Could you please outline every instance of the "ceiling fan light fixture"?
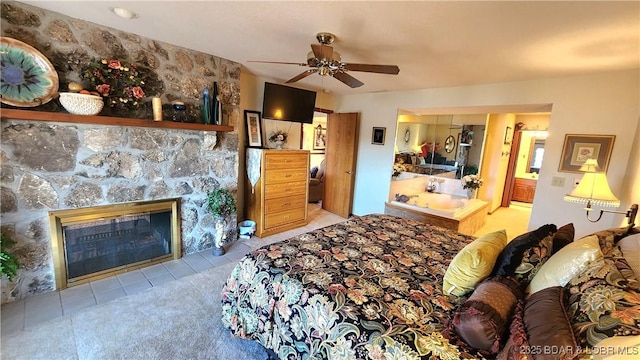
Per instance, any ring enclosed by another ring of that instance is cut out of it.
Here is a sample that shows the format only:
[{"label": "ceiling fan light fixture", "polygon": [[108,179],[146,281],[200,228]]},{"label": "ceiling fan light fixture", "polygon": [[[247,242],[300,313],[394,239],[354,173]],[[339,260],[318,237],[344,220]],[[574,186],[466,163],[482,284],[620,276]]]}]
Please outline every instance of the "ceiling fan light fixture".
[{"label": "ceiling fan light fixture", "polygon": [[329,44],[333,43],[335,39],[334,35],[326,32],[322,32],[317,34],[316,38],[320,44],[311,44],[312,51],[307,53],[307,63],[291,63],[267,61],[249,61],[252,62],[257,62],[306,66],[311,68],[286,81],[286,83],[291,83],[299,81],[315,73],[321,76],[331,76],[352,88],[356,88],[365,84],[360,81],[346,72],[367,72],[372,73],[397,75],[400,69],[395,65],[384,65],[368,64],[350,63],[342,62],[341,55],[332,48]]},{"label": "ceiling fan light fixture", "polygon": [[133,19],[138,17],[138,15],[134,12],[128,9],[119,7],[115,7],[111,9],[114,13],[120,17],[127,19]]}]

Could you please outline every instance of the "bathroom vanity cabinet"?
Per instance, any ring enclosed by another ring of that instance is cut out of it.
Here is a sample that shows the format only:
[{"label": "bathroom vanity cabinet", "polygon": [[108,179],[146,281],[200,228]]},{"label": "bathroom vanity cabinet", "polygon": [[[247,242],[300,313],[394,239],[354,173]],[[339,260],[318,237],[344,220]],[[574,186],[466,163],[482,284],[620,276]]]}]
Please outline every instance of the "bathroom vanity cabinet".
[{"label": "bathroom vanity cabinet", "polygon": [[513,188],[512,201],[518,201],[528,203],[532,203],[534,198],[537,180],[531,179],[519,178],[515,178],[514,189]]}]

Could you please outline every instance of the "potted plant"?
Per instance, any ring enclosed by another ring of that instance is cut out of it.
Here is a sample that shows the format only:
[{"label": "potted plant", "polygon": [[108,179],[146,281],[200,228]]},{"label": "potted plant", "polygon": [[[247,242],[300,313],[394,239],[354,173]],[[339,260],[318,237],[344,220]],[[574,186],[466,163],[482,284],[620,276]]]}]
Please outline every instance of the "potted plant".
[{"label": "potted plant", "polygon": [[208,209],[216,219],[215,224],[215,231],[214,235],[215,239],[213,255],[219,256],[224,254],[224,249],[223,247],[226,237],[225,229],[227,224],[226,217],[236,212],[236,206],[235,199],[231,193],[227,190],[222,188],[218,188],[209,192],[207,198],[207,207]]},{"label": "potted plant", "polygon": [[16,275],[19,264],[16,258],[6,250],[15,244],[15,241],[8,238],[5,234],[1,233],[0,236],[0,273],[4,274],[9,279],[7,280],[12,281],[14,276]]}]

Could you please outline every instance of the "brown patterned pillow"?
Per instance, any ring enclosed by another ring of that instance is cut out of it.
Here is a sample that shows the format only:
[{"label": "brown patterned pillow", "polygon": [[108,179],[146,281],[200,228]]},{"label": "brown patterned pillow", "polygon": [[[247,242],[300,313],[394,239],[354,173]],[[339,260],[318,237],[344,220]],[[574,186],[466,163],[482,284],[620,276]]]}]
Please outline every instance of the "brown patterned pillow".
[{"label": "brown patterned pillow", "polygon": [[597,259],[592,262],[577,276],[571,280],[565,287],[569,293],[568,308],[568,314],[579,346],[583,348],[594,346],[604,339],[615,336],[640,335],[640,317],[638,313],[640,306],[640,292],[632,289],[627,285],[627,281],[617,268],[614,261],[609,257]]},{"label": "brown patterned pillow", "polygon": [[516,268],[514,277],[519,281],[523,290],[526,288],[538,271],[541,266],[549,259],[552,253],[553,241],[553,235],[548,235],[541,240],[535,245],[524,251],[520,265]]},{"label": "brown patterned pillow", "polygon": [[636,276],[635,272],[632,268],[627,259],[620,246],[615,246],[609,253],[605,258],[609,259],[613,262],[617,269],[620,273],[625,279],[627,283],[625,285],[635,290],[640,290],[640,282]]},{"label": "brown patterned pillow", "polygon": [[523,294],[520,290],[518,282],[512,278],[496,276],[485,280],[478,285],[470,297],[455,313],[453,319],[453,326],[457,334],[470,346],[476,349],[486,350],[492,353],[498,353],[512,314],[518,300],[523,298]]},{"label": "brown patterned pillow", "polygon": [[591,234],[597,236],[599,241],[602,253],[606,255],[612,250],[615,244],[622,239],[628,235],[632,234],[634,229],[629,226],[624,227],[607,229]]}]

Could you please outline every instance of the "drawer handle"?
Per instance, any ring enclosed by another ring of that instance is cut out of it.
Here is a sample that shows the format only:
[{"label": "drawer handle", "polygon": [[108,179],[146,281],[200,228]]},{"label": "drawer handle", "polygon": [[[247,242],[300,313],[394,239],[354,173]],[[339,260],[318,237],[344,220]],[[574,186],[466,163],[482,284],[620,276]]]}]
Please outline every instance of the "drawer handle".
[{"label": "drawer handle", "polygon": [[285,177],[290,177],[293,175],[291,174],[286,174]]},{"label": "drawer handle", "polygon": [[286,202],[281,205],[286,206],[290,205],[290,203],[288,202]]}]

